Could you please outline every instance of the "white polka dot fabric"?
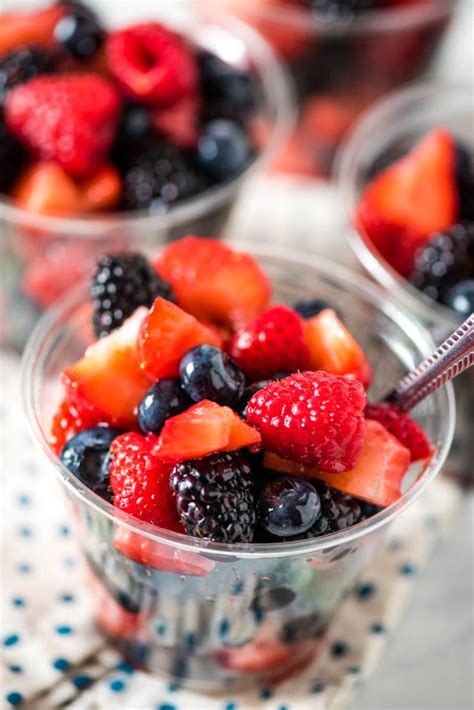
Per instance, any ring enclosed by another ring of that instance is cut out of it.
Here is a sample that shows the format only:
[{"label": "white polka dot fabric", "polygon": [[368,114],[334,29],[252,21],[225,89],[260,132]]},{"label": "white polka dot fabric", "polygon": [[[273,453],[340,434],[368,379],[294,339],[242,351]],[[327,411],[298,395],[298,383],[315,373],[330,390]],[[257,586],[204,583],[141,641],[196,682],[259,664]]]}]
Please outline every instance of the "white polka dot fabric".
[{"label": "white polka dot fabric", "polygon": [[357,688],[373,671],[388,639],[396,626],[417,576],[430,551],[445,528],[459,500],[460,493],[452,483],[441,479],[392,526],[376,559],[368,566],[353,593],[341,606],[331,626],[320,655],[298,678],[286,681],[275,687],[262,687],[242,695],[200,695],[133,669],[122,661],[116,651],[108,646],[94,626],[90,600],[84,583],[78,550],[69,528],[64,497],[52,470],[42,464],[41,453],[31,443],[21,409],[17,359],[1,356],[0,363],[3,398],[0,414],[1,450],[3,455],[1,535],[2,647],[1,685],[3,696],[0,706],[5,708],[24,707],[46,710],[66,706],[77,709],[182,710],[308,710],[345,707]]}]

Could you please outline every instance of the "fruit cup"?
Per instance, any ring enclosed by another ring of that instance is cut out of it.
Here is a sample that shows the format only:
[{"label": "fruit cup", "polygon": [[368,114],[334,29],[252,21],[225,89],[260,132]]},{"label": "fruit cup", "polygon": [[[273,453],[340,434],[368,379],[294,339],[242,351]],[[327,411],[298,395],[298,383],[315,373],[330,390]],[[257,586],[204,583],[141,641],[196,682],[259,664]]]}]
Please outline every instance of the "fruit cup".
[{"label": "fruit cup", "polygon": [[227,0],[225,6],[254,27],[269,41],[281,58],[285,60],[295,84],[300,112],[298,129],[275,163],[276,169],[308,175],[327,175],[331,167],[335,150],[358,115],[369,105],[385,93],[406,82],[416,80],[429,68],[451,19],[456,4],[456,0],[395,0],[389,1],[303,0]]},{"label": "fruit cup", "polygon": [[[452,332],[467,315],[457,314],[444,305],[428,297],[397,272],[376,250],[361,229],[355,226],[354,217],[360,197],[367,183],[382,169],[405,154],[419,139],[433,129],[446,129],[471,153],[474,149],[472,133],[473,110],[468,87],[458,86],[442,86],[428,83],[413,86],[399,91],[382,101],[365,115],[340,151],[337,167],[337,174],[341,199],[347,220],[352,226],[346,231],[349,242],[355,254],[365,268],[392,296],[406,312],[410,313],[432,332],[435,341],[440,342]],[[453,450],[448,465],[458,472],[466,476],[472,464],[472,454],[468,443],[472,424],[472,372],[465,372],[455,383],[458,416]]]},{"label": "fruit cup", "polygon": [[[23,379],[26,408],[35,439],[42,451],[45,463],[57,474],[66,490],[71,520],[79,540],[99,626],[133,664],[182,684],[205,691],[280,680],[296,672],[318,654],[326,629],[341,599],[350,591],[360,573],[377,548],[388,525],[422,493],[439,472],[449,450],[454,418],[454,407],[451,386],[441,389],[414,411],[434,446],[434,453],[428,464],[411,466],[401,499],[352,528],[318,538],[293,542],[233,544],[215,543],[158,528],[134,519],[96,495],[67,470],[48,445],[49,428],[59,395],[58,386],[60,371],[77,358],[94,338],[90,323],[90,302],[83,286],[42,318],[24,354]],[[381,397],[407,371],[433,350],[431,341],[421,327],[390,303],[376,286],[324,259],[313,260],[309,254],[290,255],[273,247],[239,244],[243,251],[251,249],[274,283],[276,301],[290,303],[313,296],[337,303],[349,328],[354,332],[375,368],[371,399]]]},{"label": "fruit cup", "polygon": [[[186,233],[199,235],[220,234],[244,182],[270,160],[286,133],[292,114],[290,95],[285,75],[268,45],[240,21],[223,15],[211,20],[199,20],[191,13],[181,18],[179,12],[175,24],[198,47],[209,51],[238,71],[251,74],[254,79],[257,103],[251,122],[265,122],[266,131],[246,168],[236,176],[222,180],[195,195],[163,210],[153,211],[130,209],[120,212],[103,212],[69,217],[35,213],[19,207],[12,199],[0,196],[1,283],[0,310],[2,323],[0,341],[21,349],[38,315],[85,274],[98,255],[105,252],[144,248],[148,245],[164,243]],[[104,20],[110,20],[106,28],[123,27],[144,20],[161,20],[154,5],[144,2],[116,13],[112,3],[104,3]],[[100,193],[92,191],[94,200],[100,198]],[[170,18],[166,16],[163,21],[169,26]],[[60,170],[54,163],[52,169]]]}]

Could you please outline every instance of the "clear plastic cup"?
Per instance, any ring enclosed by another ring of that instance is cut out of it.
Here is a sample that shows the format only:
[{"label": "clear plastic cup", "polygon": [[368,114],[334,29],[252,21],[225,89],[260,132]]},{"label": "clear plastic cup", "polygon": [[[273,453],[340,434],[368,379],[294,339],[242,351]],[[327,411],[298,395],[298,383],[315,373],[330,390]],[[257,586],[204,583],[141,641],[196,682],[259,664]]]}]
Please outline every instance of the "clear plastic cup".
[{"label": "clear plastic cup", "polygon": [[[242,174],[177,205],[164,214],[135,211],[102,214],[94,217],[68,218],[40,215],[17,208],[9,199],[0,197],[0,321],[0,342],[21,349],[40,313],[83,277],[99,254],[127,249],[144,249],[153,244],[164,243],[186,234],[205,236],[220,234],[236,201],[241,187],[254,173],[261,170],[271,159],[286,137],[293,118],[292,98],[285,72],[268,45],[250,28],[237,19],[222,13],[212,19],[197,18],[195,12],[176,17],[174,24],[198,45],[211,51],[235,67],[252,71],[260,96],[254,120],[265,125],[265,133],[259,132],[259,149],[254,160]],[[110,2],[103,4],[111,15],[110,26],[120,26],[146,18],[160,19],[160,9],[155,4],[142,0],[136,4],[121,5],[116,13]]]},{"label": "clear plastic cup", "polygon": [[368,106],[387,92],[404,83],[418,79],[429,69],[456,7],[458,0],[413,0],[362,13],[350,19],[330,17],[303,7],[305,3],[261,0],[226,0],[224,5],[258,30],[270,42],[277,53],[285,60],[296,87],[300,112],[300,119],[296,133],[276,163],[276,167],[286,171],[327,175],[331,168],[335,150],[359,114]]},{"label": "clear plastic cup", "polygon": [[[454,402],[450,385],[421,404],[415,413],[434,445],[434,456],[422,471],[415,465],[408,474],[402,498],[396,503],[354,527],[317,539],[287,543],[230,545],[214,543],[159,529],[122,513],[90,491],[64,467],[47,443],[51,414],[58,400],[59,372],[82,354],[85,343],[93,340],[87,296],[84,288],[70,295],[65,303],[49,312],[39,324],[24,354],[23,373],[25,404],[33,434],[51,471],[56,473],[66,489],[71,519],[81,546],[99,625],[132,663],[176,682],[206,691],[280,679],[298,670],[318,653],[326,629],[341,599],[350,591],[362,569],[374,553],[390,522],[415,500],[436,477],[448,453],[454,424]],[[423,329],[390,303],[376,286],[330,262],[306,253],[290,254],[276,247],[243,244],[237,247],[251,250],[273,280],[276,301],[291,303],[300,298],[321,297],[338,304],[350,329],[356,333],[375,369],[371,397],[378,398],[433,348],[431,340]]]},{"label": "clear plastic cup", "polygon": [[[427,83],[414,85],[394,93],[380,102],[364,115],[341,149],[335,170],[341,202],[349,227],[347,233],[349,243],[360,262],[378,283],[382,285],[399,304],[431,331],[435,342],[440,343],[460,324],[460,319],[451,310],[420,292],[387,263],[362,232],[353,225],[353,214],[364,187],[377,170],[404,154],[420,137],[433,128],[442,126],[448,129],[466,146],[474,151],[474,106],[472,100],[472,87],[468,85],[453,86]],[[472,423],[474,419],[474,372],[470,370],[454,381],[458,415],[453,448],[449,463],[453,471],[467,476],[472,469]]]}]

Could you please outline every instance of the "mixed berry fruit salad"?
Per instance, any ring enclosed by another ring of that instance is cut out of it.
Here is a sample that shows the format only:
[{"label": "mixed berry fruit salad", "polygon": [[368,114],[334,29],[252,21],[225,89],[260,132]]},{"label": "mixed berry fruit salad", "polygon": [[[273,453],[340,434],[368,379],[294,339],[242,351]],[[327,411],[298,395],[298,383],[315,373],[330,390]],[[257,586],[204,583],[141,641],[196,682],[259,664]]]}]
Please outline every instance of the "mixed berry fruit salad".
[{"label": "mixed berry fruit salad", "polygon": [[287,63],[295,83],[301,112],[298,129],[275,165],[282,170],[307,174],[325,174],[331,166],[334,151],[358,115],[381,95],[401,84],[416,79],[427,69],[446,29],[456,3],[451,0],[227,0],[226,5],[246,21],[257,28]]},{"label": "mixed berry fruit salad", "polygon": [[370,180],[362,193],[356,211],[355,221],[358,229],[389,265],[425,295],[446,306],[462,319],[474,311],[474,157],[468,148],[446,129],[439,127],[427,133],[403,155],[383,168]]},{"label": "mixed berry fruit salad", "polygon": [[[347,593],[377,542],[378,532],[368,530],[366,521],[401,500],[403,490],[428,468],[435,450],[419,423],[393,406],[369,401],[366,392],[373,375],[367,354],[351,333],[339,308],[344,293],[350,310],[358,298],[341,279],[333,289],[340,299],[332,304],[320,296],[313,268],[284,264],[286,276],[298,295],[309,277],[311,296],[283,306],[282,283],[273,283],[255,258],[216,240],[187,237],[164,248],[150,260],[137,253],[114,253],[102,257],[95,266],[89,297],[57,316],[57,323],[32,359],[51,391],[44,394],[49,431],[49,455],[72,493],[71,515],[83,547],[91,588],[95,597],[99,624],[133,662],[201,687],[218,687],[243,678],[281,678],[303,666],[314,654],[337,603]],[[361,336],[368,327],[381,333],[374,347],[396,379],[403,370],[389,346],[397,338],[393,323],[360,297]],[[376,366],[376,389],[393,384]],[[60,385],[60,402],[51,417],[51,401],[57,400]],[[399,339],[411,328],[402,324]]]},{"label": "mixed berry fruit salad", "polygon": [[111,210],[140,210],[163,211],[243,172],[254,158],[256,150],[249,125],[258,103],[258,86],[250,68],[238,70],[158,22],[143,22],[116,29],[107,29],[92,8],[74,0],[66,0],[37,10],[0,15],[2,34],[0,42],[0,121],[2,166],[0,188],[21,208],[47,214],[66,215]]},{"label": "mixed berry fruit salad", "polygon": [[[20,10],[14,5],[0,16],[0,208],[2,287],[0,310],[5,325],[0,330],[1,340],[21,348],[38,315],[87,272],[98,256],[112,249],[140,249],[187,234],[220,234],[244,180],[256,168],[267,161],[285,133],[290,110],[287,86],[282,69],[266,44],[242,23],[226,15],[200,20],[193,11],[179,22],[180,33],[158,21],[154,10],[137,21],[137,12],[151,7],[121,7],[119,28],[106,23],[84,4],[67,0],[38,9]],[[112,7],[108,7],[111,24],[116,17]]]}]

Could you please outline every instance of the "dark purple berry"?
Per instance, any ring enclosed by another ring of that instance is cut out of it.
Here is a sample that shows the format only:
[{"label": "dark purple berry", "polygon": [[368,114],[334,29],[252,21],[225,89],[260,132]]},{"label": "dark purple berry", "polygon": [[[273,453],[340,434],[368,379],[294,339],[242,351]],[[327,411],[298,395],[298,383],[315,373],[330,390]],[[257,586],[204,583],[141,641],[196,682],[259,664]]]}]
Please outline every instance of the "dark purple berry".
[{"label": "dark purple berry", "polygon": [[224,181],[235,177],[243,172],[251,160],[252,152],[247,133],[236,123],[230,120],[218,119],[207,123],[198,141],[197,152],[197,161],[202,170],[212,179],[216,181]]},{"label": "dark purple berry", "polygon": [[305,480],[291,477],[275,479],[267,484],[261,493],[259,505],[260,526],[271,535],[281,538],[285,538],[302,534],[306,532],[313,526],[320,515],[321,509],[321,503],[315,487],[309,482]]},{"label": "dark purple berry", "polygon": [[234,406],[241,397],[245,386],[245,376],[232,359],[224,352],[215,346],[207,345],[201,345],[193,348],[184,355],[180,364],[180,374],[184,388],[191,399],[195,402],[207,399],[226,406]]},{"label": "dark purple berry", "polygon": [[16,86],[24,83],[42,74],[51,73],[55,71],[56,67],[56,61],[54,57],[43,49],[39,47],[31,46],[23,46],[9,53],[0,60],[0,105],[4,104],[7,95],[10,90]]},{"label": "dark purple berry", "polygon": [[308,319],[317,315],[325,309],[332,309],[342,321],[342,315],[338,309],[324,299],[316,298],[298,301],[293,305],[293,309],[304,319]]},{"label": "dark purple berry", "polygon": [[147,392],[138,405],[138,422],[141,430],[145,433],[152,433],[158,435],[163,427],[167,419],[181,413],[190,407],[193,404],[182,386],[181,381],[177,378],[163,378],[155,383]]},{"label": "dark purple berry", "polygon": [[459,214],[460,220],[474,221],[474,153],[464,144],[458,142],[456,145],[456,174],[460,205],[460,210]]},{"label": "dark purple berry", "polygon": [[67,8],[67,12],[58,22],[54,31],[54,36],[57,42],[67,50],[75,59],[82,60],[92,58],[104,42],[105,32],[95,14],[92,10],[81,3],[64,3]]},{"label": "dark purple berry", "polygon": [[227,453],[223,452],[201,459],[179,463],[174,467],[170,477],[171,490],[175,493],[177,509],[180,519],[188,534],[200,538],[206,538],[213,541],[231,543],[252,541],[256,522],[256,505],[252,470],[246,458],[239,452]]},{"label": "dark purple berry", "polygon": [[198,60],[200,74],[201,90],[204,100],[204,113],[209,118],[230,118],[236,120],[244,120],[256,109],[257,101],[257,88],[253,78],[249,73],[239,71],[210,52],[204,51],[199,53]]},{"label": "dark purple berry", "polygon": [[159,296],[174,301],[174,296],[171,286],[158,275],[143,255],[136,253],[104,255],[96,265],[91,283],[91,295],[93,310],[93,322],[95,334],[99,337],[105,336],[120,326],[140,306],[150,307],[155,299]]}]

